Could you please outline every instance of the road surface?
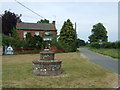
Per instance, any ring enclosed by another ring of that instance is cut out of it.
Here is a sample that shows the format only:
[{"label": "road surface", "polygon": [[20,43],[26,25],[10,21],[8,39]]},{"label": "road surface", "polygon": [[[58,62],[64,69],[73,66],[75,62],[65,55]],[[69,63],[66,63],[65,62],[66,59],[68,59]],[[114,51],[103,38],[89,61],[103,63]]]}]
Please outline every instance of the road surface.
[{"label": "road surface", "polygon": [[118,59],[111,58],[111,57],[100,54],[94,52],[87,49],[87,48],[84,48],[80,49],[80,52],[85,55],[88,59],[96,64],[98,64],[103,67],[107,69],[108,70],[109,70],[118,74],[120,74],[120,71],[118,71],[118,67],[120,68],[120,64],[119,65],[119,66],[118,65],[120,62],[120,61],[118,62],[118,60]]}]

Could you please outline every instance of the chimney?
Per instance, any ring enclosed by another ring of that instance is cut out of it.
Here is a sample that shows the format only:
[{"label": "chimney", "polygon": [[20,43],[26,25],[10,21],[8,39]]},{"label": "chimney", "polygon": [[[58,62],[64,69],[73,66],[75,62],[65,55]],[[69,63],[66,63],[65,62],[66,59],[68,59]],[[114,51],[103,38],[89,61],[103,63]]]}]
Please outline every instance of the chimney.
[{"label": "chimney", "polygon": [[52,21],[52,24],[55,25],[55,21]]}]

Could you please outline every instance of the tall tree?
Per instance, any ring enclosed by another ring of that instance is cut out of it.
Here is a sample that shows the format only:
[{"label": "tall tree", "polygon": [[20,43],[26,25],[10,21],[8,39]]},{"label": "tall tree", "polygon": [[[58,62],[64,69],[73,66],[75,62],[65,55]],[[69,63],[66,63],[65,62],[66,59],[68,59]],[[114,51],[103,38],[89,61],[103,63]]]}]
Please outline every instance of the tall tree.
[{"label": "tall tree", "polygon": [[67,45],[67,49],[69,46],[69,50],[67,51],[74,51],[78,48],[76,46],[76,42],[77,36],[76,31],[73,27],[73,25],[71,21],[70,20],[69,18],[66,22],[65,20],[63,27],[62,25],[62,28],[60,32],[60,36],[59,41],[63,42],[65,44],[63,46]]},{"label": "tall tree", "polygon": [[106,29],[103,25],[102,23],[97,23],[99,24],[94,25],[92,31],[91,30],[92,33],[93,34],[88,37],[91,44],[93,42],[108,41],[108,38]]},{"label": "tall tree", "polygon": [[2,16],[2,33],[6,35],[12,34],[12,29],[16,27],[17,20],[20,20],[20,16],[22,15],[19,16],[16,14],[9,11],[5,11],[5,12]]},{"label": "tall tree", "polygon": [[39,22],[38,20],[37,23],[49,23],[49,20],[45,19],[43,20],[42,18]]}]

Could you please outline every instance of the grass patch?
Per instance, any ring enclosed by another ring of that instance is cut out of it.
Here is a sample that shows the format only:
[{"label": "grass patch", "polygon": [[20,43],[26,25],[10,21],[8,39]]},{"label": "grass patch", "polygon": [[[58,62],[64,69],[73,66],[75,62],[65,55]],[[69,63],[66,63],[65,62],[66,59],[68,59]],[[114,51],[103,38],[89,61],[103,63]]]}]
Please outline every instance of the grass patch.
[{"label": "grass patch", "polygon": [[57,53],[55,57],[56,59],[61,60],[62,60],[62,66],[63,70],[64,70],[62,74],[58,76],[37,76],[33,75],[32,70],[32,61],[38,59],[39,59],[39,54],[35,54],[17,55],[7,55],[3,56],[3,68],[2,72],[3,78],[2,76],[3,81],[2,83],[4,88],[111,88],[117,85],[117,75],[106,70],[99,66],[92,63],[85,59],[83,55],[79,53]]},{"label": "grass patch", "polygon": [[120,59],[119,55],[119,51],[120,49],[102,49],[104,48],[97,49],[93,48],[89,48],[89,50],[93,50],[92,51],[100,53],[106,55],[110,56],[114,58],[119,58]]}]

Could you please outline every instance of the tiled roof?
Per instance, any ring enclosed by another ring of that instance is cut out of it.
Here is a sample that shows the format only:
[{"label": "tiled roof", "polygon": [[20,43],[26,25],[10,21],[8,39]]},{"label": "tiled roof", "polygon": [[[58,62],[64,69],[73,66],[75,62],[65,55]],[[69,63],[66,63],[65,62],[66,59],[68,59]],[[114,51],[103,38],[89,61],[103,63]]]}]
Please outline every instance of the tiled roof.
[{"label": "tiled roof", "polygon": [[48,23],[28,23],[20,22],[22,23],[17,23],[17,24],[16,28],[19,29],[23,29],[36,30],[56,30],[55,24],[54,26],[52,23],[46,24]]}]

